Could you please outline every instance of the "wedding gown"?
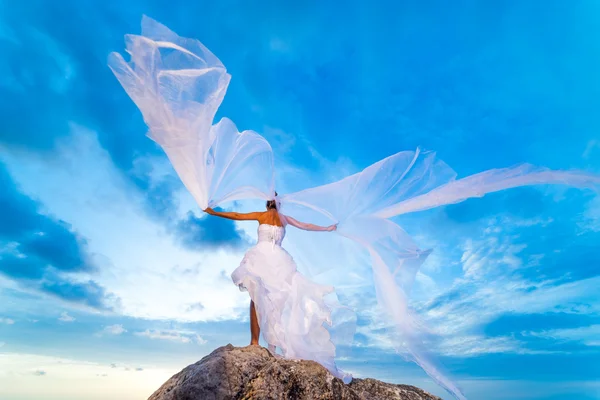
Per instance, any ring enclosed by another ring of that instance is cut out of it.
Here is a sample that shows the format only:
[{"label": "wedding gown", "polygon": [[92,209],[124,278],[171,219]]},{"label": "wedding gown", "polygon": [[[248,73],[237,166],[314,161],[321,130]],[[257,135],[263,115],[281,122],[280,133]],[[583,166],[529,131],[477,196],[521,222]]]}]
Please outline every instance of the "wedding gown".
[{"label": "wedding gown", "polygon": [[285,227],[265,224],[260,224],[258,228],[258,243],[247,251],[240,265],[232,274],[232,281],[243,291],[247,291],[254,302],[262,336],[268,344],[281,350],[284,358],[313,360],[328,368],[333,375],[349,383],[351,376],[337,369],[334,361],[335,347],[324,324],[331,326],[331,311],[323,298],[333,292],[335,288],[314,283],[297,271],[296,263],[289,253],[281,246],[286,232]]}]

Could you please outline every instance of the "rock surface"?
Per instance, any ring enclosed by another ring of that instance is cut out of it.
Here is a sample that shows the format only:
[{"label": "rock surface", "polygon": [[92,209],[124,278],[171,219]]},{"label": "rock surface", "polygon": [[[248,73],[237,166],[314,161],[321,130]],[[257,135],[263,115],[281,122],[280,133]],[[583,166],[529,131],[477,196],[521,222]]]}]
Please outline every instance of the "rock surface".
[{"label": "rock surface", "polygon": [[223,400],[227,399],[246,400],[252,399],[345,400],[377,400],[381,399],[396,400],[442,400],[414,386],[390,384],[372,379],[355,379],[347,386],[341,380],[332,376],[326,369],[316,362],[289,360],[271,354],[267,349],[256,346],[237,348],[229,344],[216,350],[196,363],[187,367],[169,379],[148,400]]}]

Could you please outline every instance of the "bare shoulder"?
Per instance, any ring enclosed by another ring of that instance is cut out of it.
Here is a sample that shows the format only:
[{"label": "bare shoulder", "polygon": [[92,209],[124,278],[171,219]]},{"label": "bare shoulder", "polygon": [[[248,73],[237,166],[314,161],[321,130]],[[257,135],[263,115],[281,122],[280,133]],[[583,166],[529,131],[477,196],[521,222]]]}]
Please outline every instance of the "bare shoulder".
[{"label": "bare shoulder", "polygon": [[259,211],[253,213],[255,216],[257,221],[262,224],[262,223],[266,223],[267,215],[268,213],[265,211]]},{"label": "bare shoulder", "polygon": [[285,217],[281,214],[276,211],[272,210],[269,210],[262,212],[256,214],[261,214],[257,219],[260,224],[272,225],[277,226],[285,226],[286,223],[284,219]]}]

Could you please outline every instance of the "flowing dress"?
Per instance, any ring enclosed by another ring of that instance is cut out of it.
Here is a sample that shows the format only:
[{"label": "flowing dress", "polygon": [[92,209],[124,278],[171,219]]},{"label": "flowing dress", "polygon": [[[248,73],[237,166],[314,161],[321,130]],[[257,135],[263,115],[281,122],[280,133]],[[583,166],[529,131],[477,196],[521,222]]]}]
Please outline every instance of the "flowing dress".
[{"label": "flowing dress", "polygon": [[325,297],[334,291],[333,287],[314,283],[298,272],[294,258],[281,246],[286,232],[285,227],[265,224],[260,224],[258,228],[258,243],[247,251],[240,265],[232,274],[232,280],[243,291],[247,291],[254,302],[262,336],[269,345],[279,348],[285,358],[313,360],[328,368],[332,374],[348,383],[351,379],[350,375],[344,373],[337,368],[334,361],[335,348],[325,324],[331,325],[331,310],[325,302]]}]

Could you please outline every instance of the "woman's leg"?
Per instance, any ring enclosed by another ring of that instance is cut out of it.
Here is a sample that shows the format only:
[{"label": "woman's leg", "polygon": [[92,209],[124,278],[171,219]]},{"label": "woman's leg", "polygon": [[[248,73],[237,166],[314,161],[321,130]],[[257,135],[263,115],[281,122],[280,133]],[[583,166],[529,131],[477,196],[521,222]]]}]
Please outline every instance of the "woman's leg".
[{"label": "woman's leg", "polygon": [[251,341],[250,345],[259,345],[260,328],[258,322],[257,313],[256,315],[255,305],[253,301],[251,301],[250,306],[250,321],[251,337]]}]

